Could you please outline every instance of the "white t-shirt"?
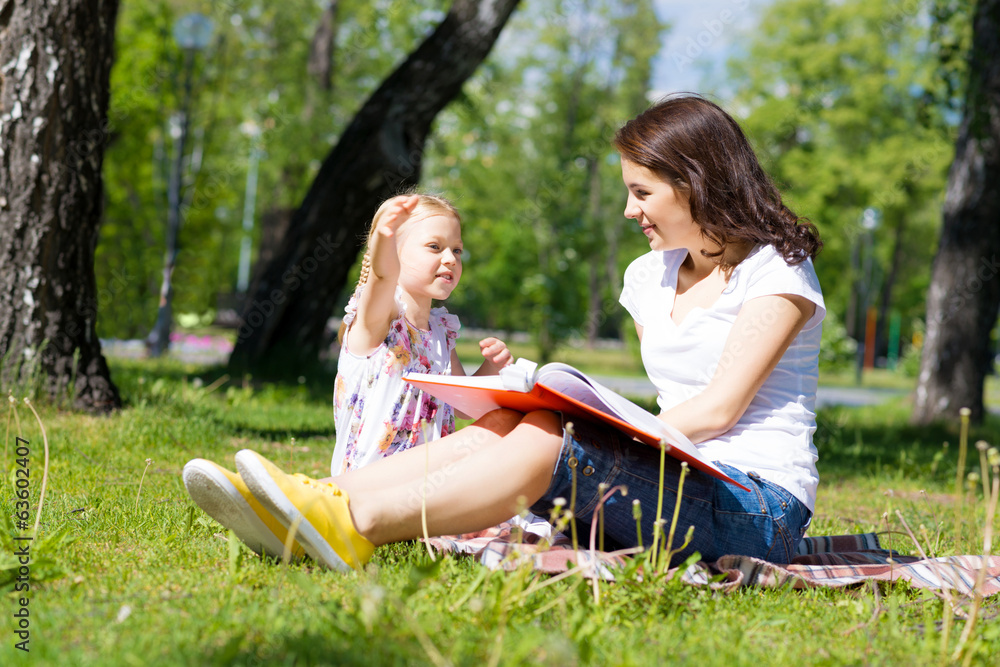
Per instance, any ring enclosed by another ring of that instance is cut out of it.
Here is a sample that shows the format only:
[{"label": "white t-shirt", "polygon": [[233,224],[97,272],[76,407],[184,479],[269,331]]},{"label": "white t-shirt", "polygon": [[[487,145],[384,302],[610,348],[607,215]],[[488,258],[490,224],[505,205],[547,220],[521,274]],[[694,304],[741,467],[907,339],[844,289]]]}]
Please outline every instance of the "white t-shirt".
[{"label": "white t-shirt", "polygon": [[[790,266],[772,246],[758,246],[734,269],[727,287],[710,308],[693,308],[679,325],[671,319],[679,267],[687,255],[687,250],[653,251],[634,260],[625,272],[621,303],[643,329],[641,356],[650,379],[658,390],[658,406],[665,411],[703,391],[722,362],[723,348],[744,302],[757,297],[780,294],[801,295],[816,304],[815,312],[788,348],[733,429],[718,437],[696,445],[710,460],[722,462],[781,485],[814,511],[818,475],[816,467],[817,452],[811,438],[815,428],[815,406],[822,321],[826,312],[820,285],[811,260]],[[759,322],[759,336],[768,336],[769,321]]]}]

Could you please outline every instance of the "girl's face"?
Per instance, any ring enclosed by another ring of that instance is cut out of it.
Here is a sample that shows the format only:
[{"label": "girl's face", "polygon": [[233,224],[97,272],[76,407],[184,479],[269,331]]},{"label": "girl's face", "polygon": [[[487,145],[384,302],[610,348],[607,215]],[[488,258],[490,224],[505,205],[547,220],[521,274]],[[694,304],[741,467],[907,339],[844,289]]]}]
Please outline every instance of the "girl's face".
[{"label": "girl's face", "polygon": [[401,242],[398,248],[400,264],[399,285],[414,298],[447,299],[458,284],[462,274],[462,255],[463,249],[460,222],[452,215],[434,214],[423,218],[411,218],[403,225]]},{"label": "girl's face", "polygon": [[693,220],[687,197],[650,170],[623,158],[621,161],[623,180],[629,192],[624,217],[636,220],[648,240],[652,250],[660,251],[686,248],[694,254],[706,245],[699,224]]}]

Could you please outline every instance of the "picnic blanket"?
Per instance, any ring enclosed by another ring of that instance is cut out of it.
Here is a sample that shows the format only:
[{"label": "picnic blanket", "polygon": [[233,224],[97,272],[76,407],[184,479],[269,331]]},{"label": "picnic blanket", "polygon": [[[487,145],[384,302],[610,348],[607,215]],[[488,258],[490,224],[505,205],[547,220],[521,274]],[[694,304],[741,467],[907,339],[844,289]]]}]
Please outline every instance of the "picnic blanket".
[{"label": "picnic blanket", "polygon": [[[679,574],[684,582],[727,592],[743,586],[808,588],[813,587],[844,587],[870,581],[906,581],[915,587],[936,590],[946,589],[959,595],[972,595],[981,568],[986,567],[985,580],[980,592],[987,597],[1000,592],[1000,556],[985,557],[969,555],[922,559],[883,548],[876,532],[853,535],[806,537],[800,543],[791,564],[778,564],[745,556],[725,556],[712,563],[698,562]],[[635,549],[621,552],[608,552],[586,549],[573,550],[569,536],[556,532],[543,518],[531,516],[527,521],[506,522],[478,533],[431,538],[427,543],[439,552],[451,552],[471,555],[490,568],[512,570],[527,565],[540,572],[557,574],[579,567],[583,576],[613,581],[616,569],[622,567]]]}]

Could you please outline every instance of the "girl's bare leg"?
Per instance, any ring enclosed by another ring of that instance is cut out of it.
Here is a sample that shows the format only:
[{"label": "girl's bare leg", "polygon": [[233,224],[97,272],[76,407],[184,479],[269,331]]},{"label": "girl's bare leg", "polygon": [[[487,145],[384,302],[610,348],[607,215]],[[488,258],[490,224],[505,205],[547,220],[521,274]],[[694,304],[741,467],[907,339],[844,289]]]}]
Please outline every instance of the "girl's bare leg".
[{"label": "girl's bare leg", "polygon": [[488,413],[475,422],[456,432],[427,444],[423,444],[385,458],[365,467],[331,478],[320,480],[333,482],[353,495],[364,490],[380,490],[410,481],[415,473],[423,475],[426,468],[429,473],[434,473],[475,451],[498,442],[515,428],[525,416],[521,413],[505,409],[499,409]]},{"label": "girl's bare leg", "polygon": [[[428,532],[432,535],[464,533],[487,528],[510,518],[520,509],[537,501],[549,486],[562,445],[562,429],[560,417],[553,412],[539,411],[525,416],[517,415],[519,422],[501,438],[498,434],[505,428],[485,429],[491,435],[480,442],[450,437],[430,443],[432,464],[426,478],[426,497]],[[350,495],[350,510],[358,531],[376,545],[416,538],[422,534],[421,511],[425,482],[424,448],[417,448],[388,458],[357,472],[382,470],[394,484],[374,483],[371,476],[352,473],[335,478],[336,483]],[[435,457],[435,448],[446,442],[446,446]],[[507,416],[497,415],[506,424]]]}]

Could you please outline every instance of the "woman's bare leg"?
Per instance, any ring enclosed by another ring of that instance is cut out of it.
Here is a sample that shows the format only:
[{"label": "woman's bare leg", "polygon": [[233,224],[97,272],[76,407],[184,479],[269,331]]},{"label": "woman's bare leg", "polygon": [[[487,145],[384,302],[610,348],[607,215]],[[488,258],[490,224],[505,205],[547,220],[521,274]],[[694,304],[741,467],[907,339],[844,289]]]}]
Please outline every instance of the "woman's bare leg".
[{"label": "woman's bare leg", "polygon": [[[562,444],[562,429],[560,417],[553,412],[539,411],[520,418],[516,426],[502,437],[497,436],[497,430],[489,430],[490,436],[481,443],[451,437],[430,443],[432,465],[426,477],[426,499],[428,531],[431,535],[463,533],[488,528],[513,516],[521,505],[530,505],[539,499],[549,486]],[[336,484],[350,495],[350,510],[358,531],[376,545],[417,538],[422,534],[421,511],[425,482],[424,450],[420,448],[397,454],[357,473],[380,468],[395,484],[372,484],[373,478],[352,473],[335,478]],[[446,447],[435,458],[435,447],[447,441]]]},{"label": "woman's bare leg", "polygon": [[432,474],[483,447],[495,444],[512,431],[525,418],[523,414],[512,410],[498,409],[488,413],[475,422],[456,432],[439,439],[387,457],[362,468],[331,478],[320,480],[332,482],[352,495],[365,489],[380,490],[410,481],[415,473],[423,474],[425,469]]}]

